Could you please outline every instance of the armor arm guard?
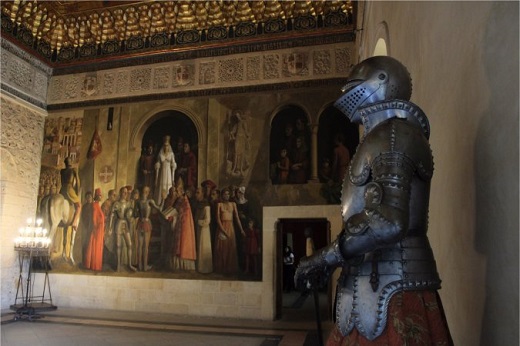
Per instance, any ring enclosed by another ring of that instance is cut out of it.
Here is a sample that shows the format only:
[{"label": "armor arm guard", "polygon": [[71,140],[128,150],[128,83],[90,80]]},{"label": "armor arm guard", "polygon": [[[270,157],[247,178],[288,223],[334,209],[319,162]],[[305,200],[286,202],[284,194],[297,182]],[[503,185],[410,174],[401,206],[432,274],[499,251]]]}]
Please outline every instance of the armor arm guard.
[{"label": "armor arm guard", "polygon": [[109,221],[108,226],[108,235],[111,235],[113,231],[114,223],[114,218],[116,211],[116,210],[113,205],[110,211]]},{"label": "armor arm guard", "polygon": [[350,259],[381,247],[395,243],[405,237],[408,230],[411,183],[415,168],[413,161],[403,153],[397,152],[382,153],[375,158],[371,166],[372,181],[366,184],[364,194],[364,207],[361,212],[353,215],[345,222],[346,235],[341,242],[341,252],[346,259]]}]

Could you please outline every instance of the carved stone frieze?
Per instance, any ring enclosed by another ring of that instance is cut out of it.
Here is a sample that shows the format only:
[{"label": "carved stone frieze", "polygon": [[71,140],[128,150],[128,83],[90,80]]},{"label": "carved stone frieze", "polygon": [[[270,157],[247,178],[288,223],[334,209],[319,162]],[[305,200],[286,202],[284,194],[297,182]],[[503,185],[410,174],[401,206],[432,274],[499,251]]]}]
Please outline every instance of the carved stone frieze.
[{"label": "carved stone frieze", "polygon": [[15,45],[11,43],[3,38],[0,38],[1,45],[2,51],[2,55],[8,52],[25,61],[31,65],[34,68],[38,70],[46,76],[50,76],[52,73],[52,68],[42,62],[31,55],[25,51],[19,48]]},{"label": "carved stone frieze", "polygon": [[42,103],[46,101],[47,97],[47,87],[49,78],[42,70],[38,69],[31,65],[32,61],[28,61],[8,51],[2,50],[0,63],[1,77],[1,81],[4,86],[4,89],[9,89],[9,91],[15,91],[17,96],[27,101],[35,99]]},{"label": "carved stone frieze", "polygon": [[310,46],[305,49],[283,49],[266,52],[254,52],[171,62],[163,62],[150,65],[132,66],[91,72],[54,76],[51,80],[48,102],[50,106],[66,105],[77,106],[77,102],[95,103],[102,100],[113,99],[133,101],[130,97],[145,95],[155,95],[170,94],[182,92],[203,93],[226,88],[230,86],[245,88],[255,86],[303,81],[310,83],[318,83],[343,77],[347,74],[352,63],[350,58],[354,43],[347,42],[338,44]]}]

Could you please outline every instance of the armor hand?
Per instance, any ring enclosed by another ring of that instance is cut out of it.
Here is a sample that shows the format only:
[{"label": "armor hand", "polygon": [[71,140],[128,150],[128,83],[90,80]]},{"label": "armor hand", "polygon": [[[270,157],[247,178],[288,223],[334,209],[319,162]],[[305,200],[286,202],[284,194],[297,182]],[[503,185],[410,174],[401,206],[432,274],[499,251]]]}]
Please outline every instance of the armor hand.
[{"label": "armor hand", "polygon": [[312,289],[322,287],[326,285],[330,276],[336,267],[342,266],[345,260],[339,248],[340,240],[342,239],[343,231],[335,241],[328,246],[318,251],[317,253],[310,257],[306,257],[301,259],[295,275],[295,286],[299,289]]},{"label": "armor hand", "polygon": [[318,254],[313,256],[302,258],[297,268],[294,279],[295,285],[296,288],[303,291],[315,289],[323,287],[327,284],[331,273],[331,270],[321,258]]}]

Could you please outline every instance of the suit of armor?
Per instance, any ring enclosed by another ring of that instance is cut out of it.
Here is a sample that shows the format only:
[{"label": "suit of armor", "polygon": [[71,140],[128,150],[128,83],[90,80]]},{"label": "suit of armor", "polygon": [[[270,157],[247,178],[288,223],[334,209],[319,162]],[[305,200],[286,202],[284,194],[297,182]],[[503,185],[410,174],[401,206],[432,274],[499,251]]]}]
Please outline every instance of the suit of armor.
[{"label": "suit of armor", "polygon": [[111,209],[109,227],[109,236],[113,235],[111,230],[115,231],[116,241],[117,263],[117,272],[121,271],[122,253],[122,249],[123,245],[122,242],[124,239],[127,250],[127,254],[128,266],[132,271],[136,271],[136,269],[131,263],[132,256],[131,225],[131,219],[133,215],[131,204],[127,199],[128,191],[126,187],[122,187],[120,190],[119,200],[115,201],[112,205]]},{"label": "suit of armor", "polygon": [[342,213],[344,228],[336,240],[313,256],[301,260],[295,276],[296,285],[301,288],[324,285],[335,268],[342,267],[342,272],[338,281],[335,313],[337,328],[343,336],[349,335],[354,329],[366,339],[372,341],[381,335],[387,326],[388,308],[391,299],[396,293],[421,290],[434,292],[441,287],[432,251],[427,236],[429,191],[433,170],[433,160],[428,141],[429,133],[428,120],[420,108],[408,101],[411,93],[411,81],[405,67],[391,57],[372,57],[354,67],[343,94],[334,105],[353,121],[364,125],[364,136],[350,164],[348,173],[343,183],[342,200]]}]

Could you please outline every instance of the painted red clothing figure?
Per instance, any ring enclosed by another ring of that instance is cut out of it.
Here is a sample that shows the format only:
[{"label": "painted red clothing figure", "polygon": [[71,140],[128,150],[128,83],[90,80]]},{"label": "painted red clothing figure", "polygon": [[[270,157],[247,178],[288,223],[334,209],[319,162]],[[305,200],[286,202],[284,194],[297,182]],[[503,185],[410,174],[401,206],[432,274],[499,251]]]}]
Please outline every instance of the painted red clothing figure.
[{"label": "painted red clothing figure", "polygon": [[182,191],[178,191],[180,196],[175,203],[175,207],[178,211],[178,218],[174,232],[174,247],[173,268],[175,269],[190,270],[195,270],[195,263],[197,256],[196,252],[195,229],[191,208],[188,198]]},{"label": "painted red clothing figure", "polygon": [[222,201],[218,203],[217,212],[217,217],[218,227],[215,241],[214,268],[217,273],[237,273],[239,269],[238,262],[236,239],[234,224],[235,221],[242,235],[245,235],[241,225],[236,205],[234,202],[230,202],[230,190],[226,188],[222,190],[221,197]]},{"label": "painted red clothing figure", "polygon": [[94,200],[92,204],[92,230],[85,257],[85,262],[84,264],[85,268],[98,271],[102,270],[103,254],[105,223],[105,216],[99,203],[101,196],[101,189],[96,189]]},{"label": "painted red clothing figure", "polygon": [[257,259],[260,252],[260,242],[259,237],[260,233],[259,229],[255,227],[254,221],[251,218],[248,222],[248,226],[245,230],[244,252],[245,256],[245,273],[248,273],[256,275],[258,272]]}]

